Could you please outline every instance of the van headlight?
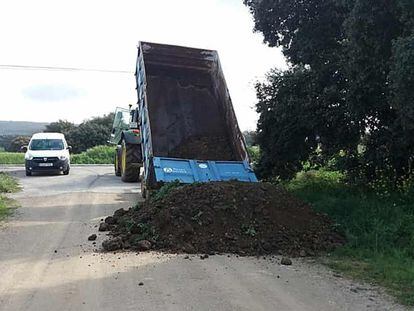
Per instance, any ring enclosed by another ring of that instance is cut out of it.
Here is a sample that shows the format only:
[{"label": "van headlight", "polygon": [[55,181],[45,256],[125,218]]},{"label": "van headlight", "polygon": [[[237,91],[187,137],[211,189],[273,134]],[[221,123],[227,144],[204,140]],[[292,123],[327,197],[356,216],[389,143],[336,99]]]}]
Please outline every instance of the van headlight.
[{"label": "van headlight", "polygon": [[25,157],[26,160],[33,160],[33,155],[30,154],[26,154]]},{"label": "van headlight", "polygon": [[67,157],[63,155],[64,156],[60,156],[59,159],[63,161],[67,159]]}]

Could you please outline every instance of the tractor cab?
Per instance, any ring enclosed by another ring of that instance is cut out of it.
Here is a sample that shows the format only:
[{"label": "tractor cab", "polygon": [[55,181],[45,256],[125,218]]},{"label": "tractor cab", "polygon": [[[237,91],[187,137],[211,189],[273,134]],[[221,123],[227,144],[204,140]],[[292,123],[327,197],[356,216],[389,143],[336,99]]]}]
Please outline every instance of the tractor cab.
[{"label": "tractor cab", "polygon": [[141,138],[138,121],[138,109],[132,109],[131,104],[128,109],[120,107],[116,108],[114,120],[111,135],[109,142],[116,145],[114,160],[115,174],[122,177],[122,180],[126,182],[131,182],[138,181],[139,177],[139,172],[142,165],[141,148]]}]

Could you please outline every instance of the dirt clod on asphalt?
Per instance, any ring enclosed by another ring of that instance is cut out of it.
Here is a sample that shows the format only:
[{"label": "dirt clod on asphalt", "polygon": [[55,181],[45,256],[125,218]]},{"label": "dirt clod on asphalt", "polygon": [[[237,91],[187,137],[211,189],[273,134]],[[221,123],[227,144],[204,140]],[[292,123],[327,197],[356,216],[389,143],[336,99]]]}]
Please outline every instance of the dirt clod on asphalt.
[{"label": "dirt clod on asphalt", "polygon": [[120,217],[116,215],[117,210],[112,218],[112,216],[109,216],[105,218],[105,223],[109,224],[107,225],[112,225],[116,223],[118,218]]},{"label": "dirt clod on asphalt", "polygon": [[281,259],[281,264],[284,265],[292,265],[292,260],[290,258],[284,257]]},{"label": "dirt clod on asphalt", "polygon": [[123,244],[123,243],[122,239],[118,237],[114,237],[107,240],[103,241],[102,246],[106,251],[114,251],[119,249],[122,248]]},{"label": "dirt clod on asphalt", "polygon": [[243,255],[281,254],[287,256],[312,256],[321,251],[327,251],[345,243],[344,238],[333,229],[333,223],[327,216],[317,213],[308,205],[296,198],[281,187],[266,183],[247,183],[233,181],[192,184],[172,187],[165,191],[161,190],[148,201],[128,210],[117,211],[110,221],[112,238],[102,243],[105,250],[128,249],[143,251],[151,249],[163,250],[171,252],[212,254],[217,253],[234,253]]},{"label": "dirt clod on asphalt", "polygon": [[110,225],[104,222],[103,222],[101,223],[100,224],[98,230],[102,232],[107,231],[111,230],[110,229]]}]

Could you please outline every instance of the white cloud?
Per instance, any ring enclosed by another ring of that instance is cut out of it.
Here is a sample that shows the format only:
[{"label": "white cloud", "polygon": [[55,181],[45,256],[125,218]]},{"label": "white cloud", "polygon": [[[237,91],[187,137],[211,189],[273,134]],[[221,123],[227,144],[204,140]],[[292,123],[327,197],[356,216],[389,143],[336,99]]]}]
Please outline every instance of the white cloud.
[{"label": "white cloud", "polygon": [[83,90],[77,89],[70,85],[52,84],[42,84],[38,85],[34,85],[22,90],[23,95],[27,98],[34,101],[45,102],[55,102],[72,100],[77,98],[85,94]]},{"label": "white cloud", "polygon": [[[53,0],[21,1],[6,0],[0,2],[0,23],[1,35],[0,64],[8,64],[95,68],[133,71],[136,57],[136,45],[139,40],[206,48],[218,50],[237,116],[242,129],[255,128],[256,116],[252,108],[256,100],[253,85],[254,80],[261,78],[272,66],[285,67],[285,62],[279,50],[269,48],[262,44],[262,36],[252,33],[253,24],[250,14],[240,0],[204,0],[98,1],[86,0],[57,1]],[[0,119],[44,121],[52,121],[62,118],[77,122],[89,117],[110,112],[117,106],[125,106],[136,101],[134,75],[108,73],[0,70]],[[66,97],[64,101],[41,101],[23,95],[40,85],[53,87],[42,89],[53,94],[48,99],[55,98],[58,86],[77,91],[79,96]]]}]

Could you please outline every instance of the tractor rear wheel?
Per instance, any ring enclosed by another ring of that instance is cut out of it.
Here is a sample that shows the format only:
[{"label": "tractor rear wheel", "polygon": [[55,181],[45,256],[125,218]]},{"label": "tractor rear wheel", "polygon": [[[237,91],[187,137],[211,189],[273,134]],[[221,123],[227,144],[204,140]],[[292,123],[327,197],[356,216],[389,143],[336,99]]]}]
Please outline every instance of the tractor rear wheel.
[{"label": "tractor rear wheel", "polygon": [[121,154],[121,175],[122,181],[127,182],[135,182],[139,180],[140,169],[141,165],[141,152],[139,144],[128,144],[123,139],[122,143]]}]

